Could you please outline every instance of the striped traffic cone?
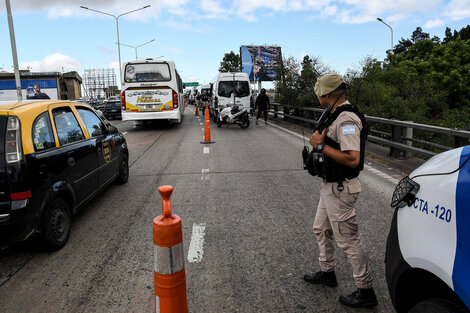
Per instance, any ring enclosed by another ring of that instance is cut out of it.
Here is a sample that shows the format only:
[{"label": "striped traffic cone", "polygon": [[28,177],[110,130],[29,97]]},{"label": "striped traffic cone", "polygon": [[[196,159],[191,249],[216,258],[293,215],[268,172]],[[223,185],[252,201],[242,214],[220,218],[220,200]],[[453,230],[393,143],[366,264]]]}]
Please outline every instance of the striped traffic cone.
[{"label": "striped traffic cone", "polygon": [[173,191],[173,186],[162,186],[158,188],[162,198],[163,215],[157,216],[153,221],[154,263],[155,310],[155,312],[168,313],[184,313],[188,312],[185,271],[184,266],[184,255],[182,237],[182,231],[181,218],[171,213],[171,206],[170,197]]}]

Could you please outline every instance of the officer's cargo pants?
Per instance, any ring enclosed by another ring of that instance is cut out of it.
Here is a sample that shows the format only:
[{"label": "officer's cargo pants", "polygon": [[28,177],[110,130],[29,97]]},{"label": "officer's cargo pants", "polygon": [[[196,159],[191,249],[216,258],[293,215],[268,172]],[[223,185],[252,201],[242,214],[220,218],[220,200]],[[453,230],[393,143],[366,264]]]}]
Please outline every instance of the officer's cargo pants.
[{"label": "officer's cargo pants", "polygon": [[336,265],[334,244],[335,240],[338,246],[343,249],[347,256],[349,261],[353,268],[353,274],[357,288],[372,288],[372,279],[369,265],[358,234],[358,225],[356,219],[356,214],[354,205],[361,190],[361,186],[358,178],[342,182],[345,188],[341,192],[337,190],[338,183],[322,183],[319,202],[313,228],[319,244],[319,261],[321,270],[326,272],[334,270]]}]

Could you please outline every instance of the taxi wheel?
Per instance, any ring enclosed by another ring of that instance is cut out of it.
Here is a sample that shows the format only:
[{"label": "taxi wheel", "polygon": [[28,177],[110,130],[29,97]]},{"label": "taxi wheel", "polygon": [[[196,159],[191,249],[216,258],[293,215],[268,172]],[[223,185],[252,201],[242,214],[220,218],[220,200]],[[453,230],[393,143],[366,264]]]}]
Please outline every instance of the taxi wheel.
[{"label": "taxi wheel", "polygon": [[117,179],[120,184],[123,184],[127,182],[128,181],[129,173],[128,158],[126,154],[122,154],[121,158],[120,159],[119,174],[118,179]]},{"label": "taxi wheel", "polygon": [[433,299],[428,299],[418,303],[409,310],[409,313],[463,313],[467,311],[464,311],[454,304],[444,299],[439,299],[435,298]]},{"label": "taxi wheel", "polygon": [[67,203],[61,198],[56,198],[58,199],[53,200],[49,207],[46,209],[44,217],[44,225],[42,235],[42,239],[44,244],[48,250],[53,251],[59,250],[66,244],[68,240],[70,235],[71,225],[71,217],[69,207]]}]

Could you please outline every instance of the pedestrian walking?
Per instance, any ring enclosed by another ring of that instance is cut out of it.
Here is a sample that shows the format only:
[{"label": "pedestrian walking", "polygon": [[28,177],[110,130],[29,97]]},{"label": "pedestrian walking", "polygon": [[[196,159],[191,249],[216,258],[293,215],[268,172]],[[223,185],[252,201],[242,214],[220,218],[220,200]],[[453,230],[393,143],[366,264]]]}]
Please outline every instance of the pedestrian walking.
[{"label": "pedestrian walking", "polygon": [[264,111],[264,116],[265,124],[268,124],[267,119],[267,109],[270,108],[270,102],[269,98],[266,94],[266,91],[263,87],[260,92],[260,93],[256,99],[255,105],[258,109],[258,111],[255,124],[258,125],[258,121],[262,111],[263,113]]},{"label": "pedestrian walking", "polygon": [[331,287],[337,286],[337,281],[335,273],[335,242],[346,254],[353,269],[353,275],[357,289],[350,294],[340,296],[339,301],[346,306],[355,307],[369,307],[377,305],[377,299],[372,284],[371,270],[359,236],[358,225],[356,217],[355,204],[361,190],[361,184],[358,177],[364,165],[365,143],[367,136],[367,127],[365,118],[359,111],[346,100],[345,94],[347,86],[339,74],[332,73],[318,78],[314,90],[322,106],[326,108],[332,107],[331,116],[326,129],[321,132],[316,131],[311,137],[309,141],[316,151],[323,154],[326,160],[326,174],[320,189],[320,197],[313,227],[319,246],[319,257],[320,271],[313,274],[304,274],[304,280],[310,283],[325,285]]}]

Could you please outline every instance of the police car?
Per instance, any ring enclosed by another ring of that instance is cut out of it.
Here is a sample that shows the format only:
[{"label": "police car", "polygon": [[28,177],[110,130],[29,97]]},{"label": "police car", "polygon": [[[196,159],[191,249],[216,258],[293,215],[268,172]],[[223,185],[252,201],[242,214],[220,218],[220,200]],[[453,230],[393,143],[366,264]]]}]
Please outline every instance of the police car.
[{"label": "police car", "polygon": [[86,104],[69,101],[13,101],[0,103],[0,246],[23,240],[36,235],[40,235],[45,245],[51,250],[57,250],[64,246],[69,238],[71,225],[71,216],[93,197],[114,181],[125,183],[128,179],[128,149],[124,136],[102,116]]},{"label": "police car", "polygon": [[387,242],[386,261],[386,276],[392,302],[398,312],[470,312],[470,152],[470,145],[438,154],[419,167],[397,185],[392,198],[392,206],[396,208]]}]

